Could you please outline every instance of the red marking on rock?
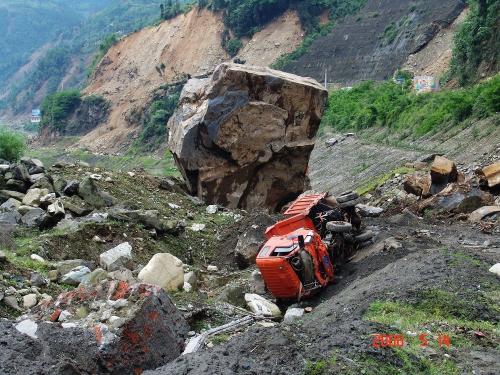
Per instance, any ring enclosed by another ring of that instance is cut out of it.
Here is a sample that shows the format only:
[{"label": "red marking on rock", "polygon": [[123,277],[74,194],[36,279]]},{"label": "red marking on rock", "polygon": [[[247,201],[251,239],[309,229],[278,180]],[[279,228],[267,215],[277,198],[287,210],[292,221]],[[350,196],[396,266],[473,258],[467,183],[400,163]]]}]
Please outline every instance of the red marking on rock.
[{"label": "red marking on rock", "polygon": [[153,311],[148,314],[150,320],[155,321],[158,319],[159,315],[160,314],[156,311]]},{"label": "red marking on rock", "polygon": [[56,322],[58,319],[62,311],[61,309],[56,309],[50,316],[50,321],[52,322]]},{"label": "red marking on rock", "polygon": [[128,293],[129,289],[129,284],[125,281],[119,281],[118,285],[117,285],[116,289],[111,298],[112,300],[125,299]]},{"label": "red marking on rock", "polygon": [[101,328],[99,325],[96,325],[94,328],[94,332],[96,339],[96,340],[100,345],[102,342],[103,336]]},{"label": "red marking on rock", "polygon": [[138,375],[142,374],[143,370],[142,368],[135,368],[134,370],[134,374],[137,375]]}]

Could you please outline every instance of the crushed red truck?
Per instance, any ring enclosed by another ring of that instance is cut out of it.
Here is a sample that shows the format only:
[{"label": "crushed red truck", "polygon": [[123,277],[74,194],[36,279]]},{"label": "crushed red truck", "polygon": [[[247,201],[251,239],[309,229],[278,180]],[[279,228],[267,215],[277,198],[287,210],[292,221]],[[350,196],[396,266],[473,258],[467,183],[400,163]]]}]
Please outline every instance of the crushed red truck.
[{"label": "crushed red truck", "polygon": [[265,235],[266,241],[257,255],[256,262],[264,280],[267,288],[278,300],[299,300],[312,295],[333,281],[335,269],[348,260],[356,250],[366,244],[373,236],[372,231],[361,231],[361,220],[354,207],[359,203],[359,195],[354,192],[346,192],[337,197],[329,196],[328,193],[305,194],[296,199],[284,212],[284,219],[267,228]]}]

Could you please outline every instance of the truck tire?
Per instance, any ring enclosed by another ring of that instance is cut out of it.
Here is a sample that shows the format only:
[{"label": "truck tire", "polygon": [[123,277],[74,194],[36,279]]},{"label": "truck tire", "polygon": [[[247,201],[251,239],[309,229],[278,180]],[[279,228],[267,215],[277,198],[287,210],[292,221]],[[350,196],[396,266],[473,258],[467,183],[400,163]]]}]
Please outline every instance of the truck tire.
[{"label": "truck tire", "polygon": [[352,224],[344,221],[329,221],[331,222],[327,222],[326,227],[327,230],[331,232],[338,233],[344,233],[352,231]]},{"label": "truck tire", "polygon": [[374,237],[374,233],[371,230],[367,230],[358,235],[354,236],[354,240],[358,243],[362,243],[372,239]]},{"label": "truck tire", "polygon": [[359,196],[356,192],[349,191],[341,194],[337,197],[336,198],[338,204],[339,202],[339,204],[354,200],[360,197]]}]

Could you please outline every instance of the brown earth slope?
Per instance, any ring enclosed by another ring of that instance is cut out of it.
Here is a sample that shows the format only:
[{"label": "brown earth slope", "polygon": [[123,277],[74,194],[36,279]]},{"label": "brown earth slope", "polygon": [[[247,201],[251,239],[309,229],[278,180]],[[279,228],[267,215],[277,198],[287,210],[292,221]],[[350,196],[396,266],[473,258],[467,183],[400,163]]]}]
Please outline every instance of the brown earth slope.
[{"label": "brown earth slope", "polygon": [[[151,100],[152,93],[162,85],[175,81],[187,74],[194,76],[203,75],[213,70],[218,64],[230,58],[221,45],[222,34],[225,29],[221,15],[205,9],[200,10],[195,8],[188,13],[180,15],[157,26],[143,29],[123,39],[109,51],[99,65],[84,93],[101,95],[112,103],[108,121],[95,129],[80,140],[77,146],[83,146],[95,151],[117,151],[124,148],[141,130],[131,117],[134,112],[142,112]],[[242,50],[241,56],[248,64],[269,65],[279,56],[296,48],[303,36],[298,17],[295,13],[287,12],[283,16],[272,22],[254,36]]]}]

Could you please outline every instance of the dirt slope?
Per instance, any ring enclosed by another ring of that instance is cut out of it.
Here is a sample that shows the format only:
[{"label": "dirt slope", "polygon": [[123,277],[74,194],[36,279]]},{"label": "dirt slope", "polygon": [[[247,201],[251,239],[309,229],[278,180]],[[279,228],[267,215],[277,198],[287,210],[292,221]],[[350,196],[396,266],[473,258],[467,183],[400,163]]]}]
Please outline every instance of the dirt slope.
[{"label": "dirt slope", "polygon": [[279,55],[292,52],[300,43],[303,39],[304,35],[300,21],[296,12],[286,11],[283,15],[263,29],[255,34],[247,43],[238,55],[238,57],[253,65],[267,66],[273,63]]},{"label": "dirt slope", "polygon": [[426,0],[417,2],[410,0],[367,0],[365,6],[355,15],[347,17],[335,25],[330,33],[315,40],[302,57],[286,66],[284,70],[297,74],[312,77],[319,80],[323,80],[325,68],[328,72],[329,82],[347,85],[366,79],[378,80],[387,79],[407,60],[408,56],[424,48],[434,36],[453,22],[465,7],[463,0]]},{"label": "dirt slope", "polygon": [[451,25],[442,29],[423,49],[414,54],[409,55],[407,62],[403,65],[403,69],[411,71],[416,75],[424,75],[439,76],[445,73],[449,66],[452,57],[453,37],[459,26],[464,20],[468,12],[468,7],[462,11],[462,12]]},{"label": "dirt slope", "polygon": [[[101,95],[111,102],[111,111],[108,121],[82,138],[77,146],[83,146],[95,151],[117,151],[125,147],[140,130],[130,117],[136,112],[142,112],[151,99],[152,92],[162,85],[175,81],[187,74],[194,76],[206,74],[219,64],[230,58],[220,45],[224,26],[221,14],[214,13],[206,9],[199,10],[195,8],[188,13],[180,15],[155,27],[146,28],[123,39],[109,51],[98,67],[85,93]],[[298,18],[295,13],[288,12],[281,17],[268,25],[254,36],[244,48],[241,55],[249,64],[267,65],[273,62],[278,56],[295,48],[302,40],[302,33]]]}]

